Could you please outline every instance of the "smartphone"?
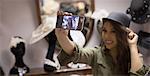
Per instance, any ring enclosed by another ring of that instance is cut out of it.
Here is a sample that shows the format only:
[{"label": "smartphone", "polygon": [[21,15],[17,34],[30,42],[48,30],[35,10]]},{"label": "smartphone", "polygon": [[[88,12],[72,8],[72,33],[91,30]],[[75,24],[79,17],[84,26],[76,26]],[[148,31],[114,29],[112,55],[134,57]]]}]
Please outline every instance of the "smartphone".
[{"label": "smartphone", "polygon": [[85,17],[81,16],[73,15],[70,16],[66,15],[58,15],[57,17],[56,28],[60,28],[72,30],[82,30],[83,29],[84,21],[85,21]]}]

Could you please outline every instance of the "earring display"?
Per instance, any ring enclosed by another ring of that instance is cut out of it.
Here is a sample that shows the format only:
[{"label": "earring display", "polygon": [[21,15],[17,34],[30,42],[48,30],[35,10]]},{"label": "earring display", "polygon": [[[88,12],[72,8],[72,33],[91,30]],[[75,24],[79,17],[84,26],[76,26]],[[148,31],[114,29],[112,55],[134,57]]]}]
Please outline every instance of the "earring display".
[{"label": "earring display", "polygon": [[29,72],[29,69],[25,64],[23,60],[23,57],[25,53],[25,41],[22,37],[18,36],[15,36],[11,38],[10,47],[10,49],[12,53],[15,57],[15,61],[16,60],[14,65],[10,71],[10,74],[19,74],[17,75],[22,76],[26,73]]}]

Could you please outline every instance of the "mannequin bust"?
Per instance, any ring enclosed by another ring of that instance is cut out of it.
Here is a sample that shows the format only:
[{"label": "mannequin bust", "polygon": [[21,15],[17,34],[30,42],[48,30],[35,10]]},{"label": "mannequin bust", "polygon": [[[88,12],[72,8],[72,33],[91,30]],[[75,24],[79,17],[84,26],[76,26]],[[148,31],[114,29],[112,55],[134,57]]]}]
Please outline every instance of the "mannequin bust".
[{"label": "mannequin bust", "polygon": [[19,36],[13,36],[15,37],[11,38],[10,49],[12,53],[15,57],[15,61],[16,60],[14,65],[10,71],[10,74],[18,74],[19,76],[23,76],[23,74],[29,72],[29,69],[25,64],[23,60],[23,57],[25,53],[25,40],[23,40],[23,38]]}]

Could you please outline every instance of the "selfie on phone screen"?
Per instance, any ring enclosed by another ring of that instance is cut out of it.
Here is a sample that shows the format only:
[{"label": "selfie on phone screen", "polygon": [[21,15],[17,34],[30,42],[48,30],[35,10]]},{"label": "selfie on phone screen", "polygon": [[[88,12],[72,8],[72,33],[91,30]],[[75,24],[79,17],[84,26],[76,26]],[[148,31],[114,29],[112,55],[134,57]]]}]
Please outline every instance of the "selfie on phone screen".
[{"label": "selfie on phone screen", "polygon": [[84,22],[84,17],[74,15],[72,16],[58,15],[57,19],[56,28],[60,28],[72,30],[82,30]]}]

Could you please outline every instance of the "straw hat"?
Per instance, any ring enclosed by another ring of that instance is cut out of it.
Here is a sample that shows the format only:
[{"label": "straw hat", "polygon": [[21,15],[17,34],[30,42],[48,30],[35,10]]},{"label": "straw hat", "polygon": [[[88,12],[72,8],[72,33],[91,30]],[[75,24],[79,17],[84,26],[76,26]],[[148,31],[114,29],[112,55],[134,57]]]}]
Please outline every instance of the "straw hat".
[{"label": "straw hat", "polygon": [[40,40],[46,36],[55,29],[56,25],[56,21],[57,17],[50,17],[46,16],[48,17],[43,18],[43,24],[42,24],[36,29],[32,32],[32,36],[30,40],[30,44],[36,43],[36,42]]},{"label": "straw hat", "polygon": [[54,0],[43,0],[43,5],[41,9],[43,10],[44,14],[52,16],[57,15],[57,11],[59,10],[59,3]]},{"label": "straw hat", "polygon": [[46,36],[52,31],[53,31],[56,26],[57,12],[59,9],[59,3],[54,0],[44,0],[41,2],[42,6],[41,7],[42,11],[40,11],[45,13],[41,15],[41,21],[42,19],[41,23],[42,22],[37,28],[38,29],[36,29],[32,32],[32,36],[30,40],[30,44],[36,43],[36,42],[40,40]]}]

